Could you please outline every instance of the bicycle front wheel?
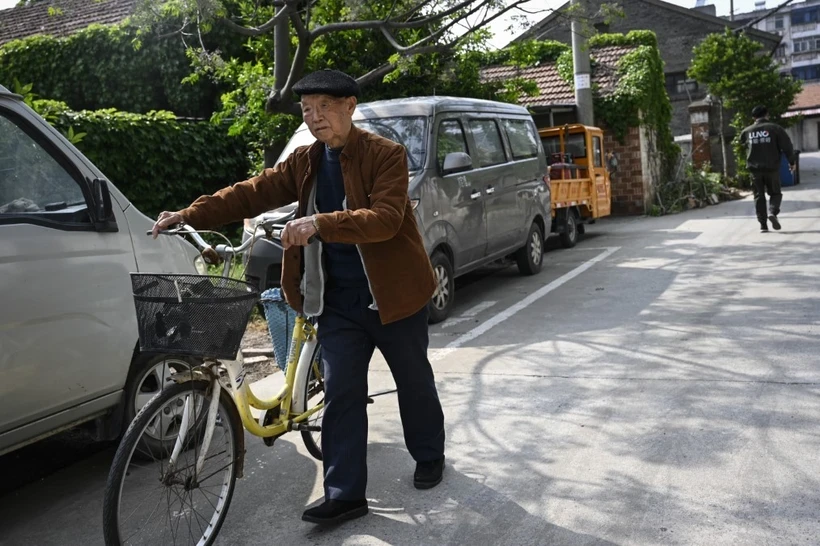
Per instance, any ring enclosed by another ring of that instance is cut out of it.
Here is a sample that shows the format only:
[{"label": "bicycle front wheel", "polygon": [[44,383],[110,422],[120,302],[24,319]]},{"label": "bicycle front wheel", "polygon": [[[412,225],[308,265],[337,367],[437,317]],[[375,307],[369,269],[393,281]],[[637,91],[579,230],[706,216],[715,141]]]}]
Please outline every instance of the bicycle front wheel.
[{"label": "bicycle front wheel", "polygon": [[[212,398],[210,383],[206,381],[190,381],[167,387],[146,404],[133,420],[119,446],[112,464],[105,490],[103,510],[103,526],[106,545],[139,545],[190,544],[206,546],[212,544],[226,516],[234,489],[241,452],[243,428],[233,401],[225,390],[221,390],[212,438],[200,472],[196,471],[197,461],[202,452],[208,413]],[[174,465],[170,465],[171,455],[180,436],[180,450]],[[183,427],[183,413],[187,405],[189,414],[187,426]]]}]

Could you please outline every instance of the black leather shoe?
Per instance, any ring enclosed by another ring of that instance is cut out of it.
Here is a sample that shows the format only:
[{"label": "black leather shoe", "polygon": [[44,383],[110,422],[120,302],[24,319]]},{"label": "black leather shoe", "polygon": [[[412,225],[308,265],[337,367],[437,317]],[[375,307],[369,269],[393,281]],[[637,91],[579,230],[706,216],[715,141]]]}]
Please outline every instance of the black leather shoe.
[{"label": "black leather shoe", "polygon": [[779,221],[775,215],[770,215],[768,218],[772,225],[772,226],[775,230],[779,230],[781,229],[781,225]]},{"label": "black leather shoe", "polygon": [[434,487],[442,481],[442,479],[445,460],[443,456],[441,459],[427,462],[418,462],[416,468],[414,475],[414,486],[418,489],[429,489]]},{"label": "black leather shoe", "polygon": [[302,516],[302,520],[312,523],[322,525],[329,525],[341,523],[345,521],[355,519],[366,515],[369,511],[366,499],[353,501],[337,500],[326,500],[320,505],[305,511]]}]

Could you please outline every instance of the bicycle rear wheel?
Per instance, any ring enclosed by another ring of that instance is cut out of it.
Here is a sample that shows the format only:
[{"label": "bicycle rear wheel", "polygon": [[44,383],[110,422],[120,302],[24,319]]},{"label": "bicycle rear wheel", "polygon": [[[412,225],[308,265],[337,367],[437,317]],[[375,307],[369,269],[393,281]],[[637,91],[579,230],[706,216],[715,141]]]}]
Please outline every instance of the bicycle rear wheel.
[{"label": "bicycle rear wheel", "polygon": [[[305,407],[296,409],[298,411],[306,411],[314,407],[320,403],[324,402],[324,390],[323,367],[321,359],[321,346],[317,344],[311,359],[311,364],[305,384],[305,391],[304,395]],[[310,454],[316,459],[321,461],[323,458],[321,447],[321,437],[322,433],[320,429],[319,431],[302,431],[301,434],[305,445]],[[322,408],[307,419],[308,425],[321,427],[324,408]]]},{"label": "bicycle rear wheel", "polygon": [[[106,545],[144,545],[181,544],[212,545],[226,516],[235,485],[239,459],[242,455],[243,427],[233,401],[225,390],[221,391],[212,439],[200,473],[196,473],[196,464],[201,452],[212,392],[208,381],[191,381],[167,387],[146,404],[131,423],[117,450],[106,485],[103,509],[103,528]],[[182,448],[172,469],[169,464],[171,452],[182,430],[184,408],[188,403],[189,419]],[[160,449],[155,448],[157,434],[161,436]],[[154,438],[154,442],[147,442],[146,438]]]}]

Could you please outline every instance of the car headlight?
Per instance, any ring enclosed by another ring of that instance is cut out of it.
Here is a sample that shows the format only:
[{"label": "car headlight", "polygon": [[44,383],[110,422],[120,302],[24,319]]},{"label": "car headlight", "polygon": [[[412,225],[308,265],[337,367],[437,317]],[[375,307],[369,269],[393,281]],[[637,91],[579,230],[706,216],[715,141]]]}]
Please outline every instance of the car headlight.
[{"label": "car headlight", "polygon": [[194,265],[197,271],[201,275],[208,275],[208,267],[201,255],[197,255],[194,259]]}]

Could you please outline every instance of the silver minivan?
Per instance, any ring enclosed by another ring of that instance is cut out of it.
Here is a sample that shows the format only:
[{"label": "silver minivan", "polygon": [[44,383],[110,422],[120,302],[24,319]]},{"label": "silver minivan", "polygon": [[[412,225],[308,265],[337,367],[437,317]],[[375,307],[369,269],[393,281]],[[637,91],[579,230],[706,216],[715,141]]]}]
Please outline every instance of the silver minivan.
[{"label": "silver minivan", "polygon": [[[450,97],[416,97],[359,104],[353,118],[356,126],[405,145],[410,173],[409,196],[414,204],[420,228],[440,285],[430,305],[431,322],[440,322],[448,316],[454,301],[454,278],[489,263],[507,257],[514,258],[523,274],[534,274],[541,270],[544,244],[551,221],[547,164],[544,151],[531,115],[524,107],[492,101]],[[248,259],[246,274],[248,279],[266,287],[278,284],[282,250],[273,242],[265,239]],[[306,126],[302,123],[279,157],[280,162],[298,147],[311,144],[314,140]],[[261,215],[284,221],[296,214],[294,207],[290,206]],[[252,231],[254,220],[246,221],[246,237]]]},{"label": "silver minivan", "polygon": [[172,370],[189,366],[189,360],[142,355],[138,352],[138,335],[129,273],[139,271],[193,273],[205,271],[195,248],[179,238],[163,237],[154,241],[145,235],[154,223],[134,207],[87,158],[17,96],[0,87],[0,454],[61,430],[86,422],[95,423],[99,438],[114,439],[142,405],[163,386]]}]

